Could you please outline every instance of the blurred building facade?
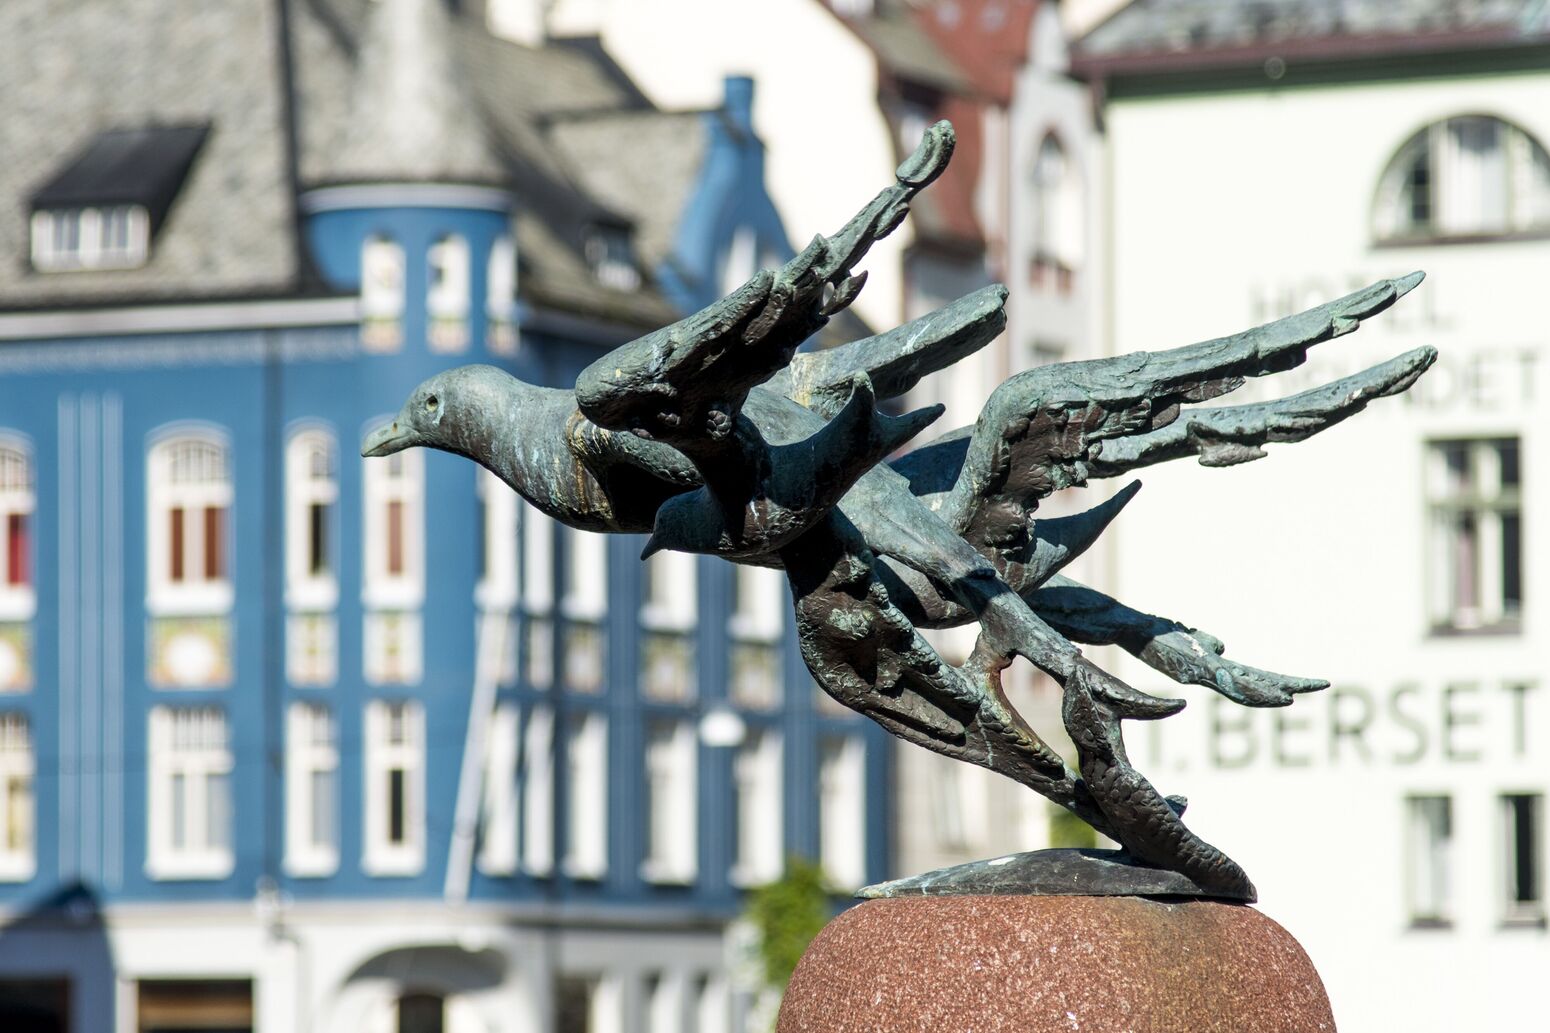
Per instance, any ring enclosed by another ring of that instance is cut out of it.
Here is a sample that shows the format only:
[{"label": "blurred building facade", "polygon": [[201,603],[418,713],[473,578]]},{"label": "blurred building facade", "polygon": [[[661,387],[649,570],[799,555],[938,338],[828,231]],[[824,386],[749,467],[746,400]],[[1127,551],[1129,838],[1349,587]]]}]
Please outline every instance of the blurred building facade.
[{"label": "blurred building facade", "polygon": [[[1320,967],[1342,1030],[1439,1030],[1532,1027],[1540,1010],[1532,988],[1550,956],[1546,934],[1545,795],[1550,789],[1550,673],[1543,656],[1550,574],[1534,521],[1545,503],[1544,275],[1550,256],[1550,15],[1535,3],[1205,3],[1137,0],[1080,41],[1074,63],[1099,100],[1108,258],[1101,312],[1110,354],[1204,340],[1311,307],[1375,280],[1424,268],[1427,281],[1357,333],[1316,347],[1300,370],[1252,383],[1233,397],[1281,397],[1424,344],[1438,347],[1440,361],[1405,397],[1381,401],[1349,423],[1240,469],[1157,468],[1114,528],[1110,590],[1130,604],[1216,633],[1240,662],[1331,680],[1333,687],[1284,710],[1249,712],[1196,688],[1184,715],[1131,732],[1133,756],[1164,792],[1189,795],[1191,826],[1241,860],[1260,885],[1264,909],[1298,936]],[[1146,690],[1179,694],[1156,674],[1124,656],[1116,669]]]},{"label": "blurred building facade", "polygon": [[653,106],[594,38],[530,46],[490,32],[483,12],[454,13],[439,0],[163,0],[125,12],[111,3],[28,3],[0,9],[0,136],[11,159],[0,176],[0,385],[5,574],[0,592],[0,1025],[38,1030],[603,1031],[737,1029],[723,934],[746,886],[778,876],[787,852],[818,858],[839,887],[883,878],[890,838],[886,737],[868,722],[819,702],[787,626],[787,591],[778,575],[667,553],[641,565],[638,542],[559,529],[469,462],[437,453],[359,461],[358,444],[428,374],[476,360],[558,387],[605,350],[707,301],[761,256],[790,254],[783,227],[766,192],[750,82],[733,78],[713,109],[669,113]]}]

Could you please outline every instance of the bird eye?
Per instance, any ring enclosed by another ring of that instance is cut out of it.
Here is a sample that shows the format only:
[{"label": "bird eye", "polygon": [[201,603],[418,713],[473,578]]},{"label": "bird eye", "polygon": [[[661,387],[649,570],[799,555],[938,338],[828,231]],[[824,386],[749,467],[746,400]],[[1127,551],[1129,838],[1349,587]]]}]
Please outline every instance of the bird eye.
[{"label": "bird eye", "polygon": [[426,397],[425,406],[428,411],[435,411],[439,404],[439,399],[434,395]]}]

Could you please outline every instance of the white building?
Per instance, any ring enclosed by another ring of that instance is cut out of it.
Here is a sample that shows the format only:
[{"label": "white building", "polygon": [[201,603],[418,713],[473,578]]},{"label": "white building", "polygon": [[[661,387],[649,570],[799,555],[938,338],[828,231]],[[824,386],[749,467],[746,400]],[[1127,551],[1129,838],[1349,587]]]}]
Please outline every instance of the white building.
[{"label": "white building", "polygon": [[[1110,259],[1103,298],[1110,353],[1174,346],[1235,331],[1337,297],[1367,282],[1424,268],[1429,277],[1414,293],[1352,335],[1317,347],[1300,370],[1252,384],[1226,401],[1281,396],[1425,344],[1442,357],[1407,397],[1381,401],[1349,423],[1248,466],[1220,472],[1182,464],[1145,472],[1146,488],[1111,530],[1112,593],[1131,605],[1203,627],[1228,642],[1228,656],[1250,665],[1330,679],[1332,688],[1283,710],[1248,712],[1197,688],[1184,715],[1130,731],[1133,757],[1163,792],[1189,795],[1191,827],[1241,861],[1259,885],[1263,910],[1298,936],[1324,976],[1342,1031],[1452,1031],[1541,1027],[1538,982],[1550,961],[1546,930],[1544,794],[1550,790],[1550,662],[1538,646],[1550,632],[1550,562],[1534,516],[1550,505],[1550,384],[1540,352],[1550,341],[1544,295],[1550,263],[1550,17],[1534,3],[1265,3],[1238,5],[1141,0],[1100,25],[1081,43],[1076,64],[1102,98]],[[1135,685],[1169,695],[1177,689],[1130,657],[1104,658]]]}]

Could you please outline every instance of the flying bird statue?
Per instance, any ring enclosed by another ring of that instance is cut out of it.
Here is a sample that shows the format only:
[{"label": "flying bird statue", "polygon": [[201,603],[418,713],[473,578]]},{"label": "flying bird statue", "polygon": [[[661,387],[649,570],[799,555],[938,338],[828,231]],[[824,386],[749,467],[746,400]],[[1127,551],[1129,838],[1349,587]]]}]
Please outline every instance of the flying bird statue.
[{"label": "flying bird statue", "polygon": [[[645,553],[669,548],[784,569],[791,588],[802,657],[829,695],[908,741],[1008,776],[1068,809],[1123,846],[1125,862],[1177,874],[1179,891],[1252,901],[1255,890],[1240,866],[1184,826],[1182,799],[1164,797],[1128,762],[1120,723],[1168,717],[1185,704],[1138,691],[1086,659],[1076,643],[1119,645],[1178,682],[1203,685],[1244,706],[1283,706],[1326,682],[1277,674],[1228,661],[1214,636],[1135,610],[1059,573],[1092,543],[1140,487],[1135,482],[1085,514],[1037,518],[1038,503],[1054,491],[1190,455],[1205,466],[1230,466],[1263,457],[1267,443],[1300,441],[1407,387],[1435,361],[1432,349],[1418,349],[1345,379],[1272,402],[1196,409],[1257,377],[1297,367],[1311,346],[1352,331],[1417,285],[1422,274],[1384,281],[1309,311],[1220,339],[1166,351],[1041,366],[1012,376],[992,393],[978,421],[896,455],[941,415],[940,406],[889,416],[876,407],[993,340],[1005,326],[1005,287],[989,286],[897,329],[826,351],[797,350],[861,291],[866,275],[854,270],[872,243],[899,226],[914,195],[942,174],[954,147],[951,125],[934,125],[888,186],[833,237],[820,236],[781,268],[760,272],[721,302],[611,351],[579,374],[574,391],[536,387],[489,366],[467,366],[436,375],[415,389],[394,422],[369,438],[362,454],[377,457],[418,445],[451,452],[481,463],[541,511],[575,529],[650,534]],[[1075,770],[1027,724],[1002,691],[1001,672],[1020,655],[1061,684],[1064,728],[1077,749]],[[946,663],[919,632],[972,623],[980,628],[976,645],[962,665]]]}]

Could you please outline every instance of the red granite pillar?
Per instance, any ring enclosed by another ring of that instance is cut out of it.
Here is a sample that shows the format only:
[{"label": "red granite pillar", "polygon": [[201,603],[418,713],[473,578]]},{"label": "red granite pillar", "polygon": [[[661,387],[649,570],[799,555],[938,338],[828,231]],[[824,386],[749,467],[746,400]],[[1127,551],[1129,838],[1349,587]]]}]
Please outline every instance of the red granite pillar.
[{"label": "red granite pillar", "polygon": [[1331,1033],[1336,1028],[1322,982],[1302,948],[1283,928],[1251,907],[1204,900],[1172,902],[1133,897],[1061,896],[948,896],[877,899],[856,906],[833,920],[815,940],[797,968],[780,1011],[777,1033],[1264,1033]]}]

